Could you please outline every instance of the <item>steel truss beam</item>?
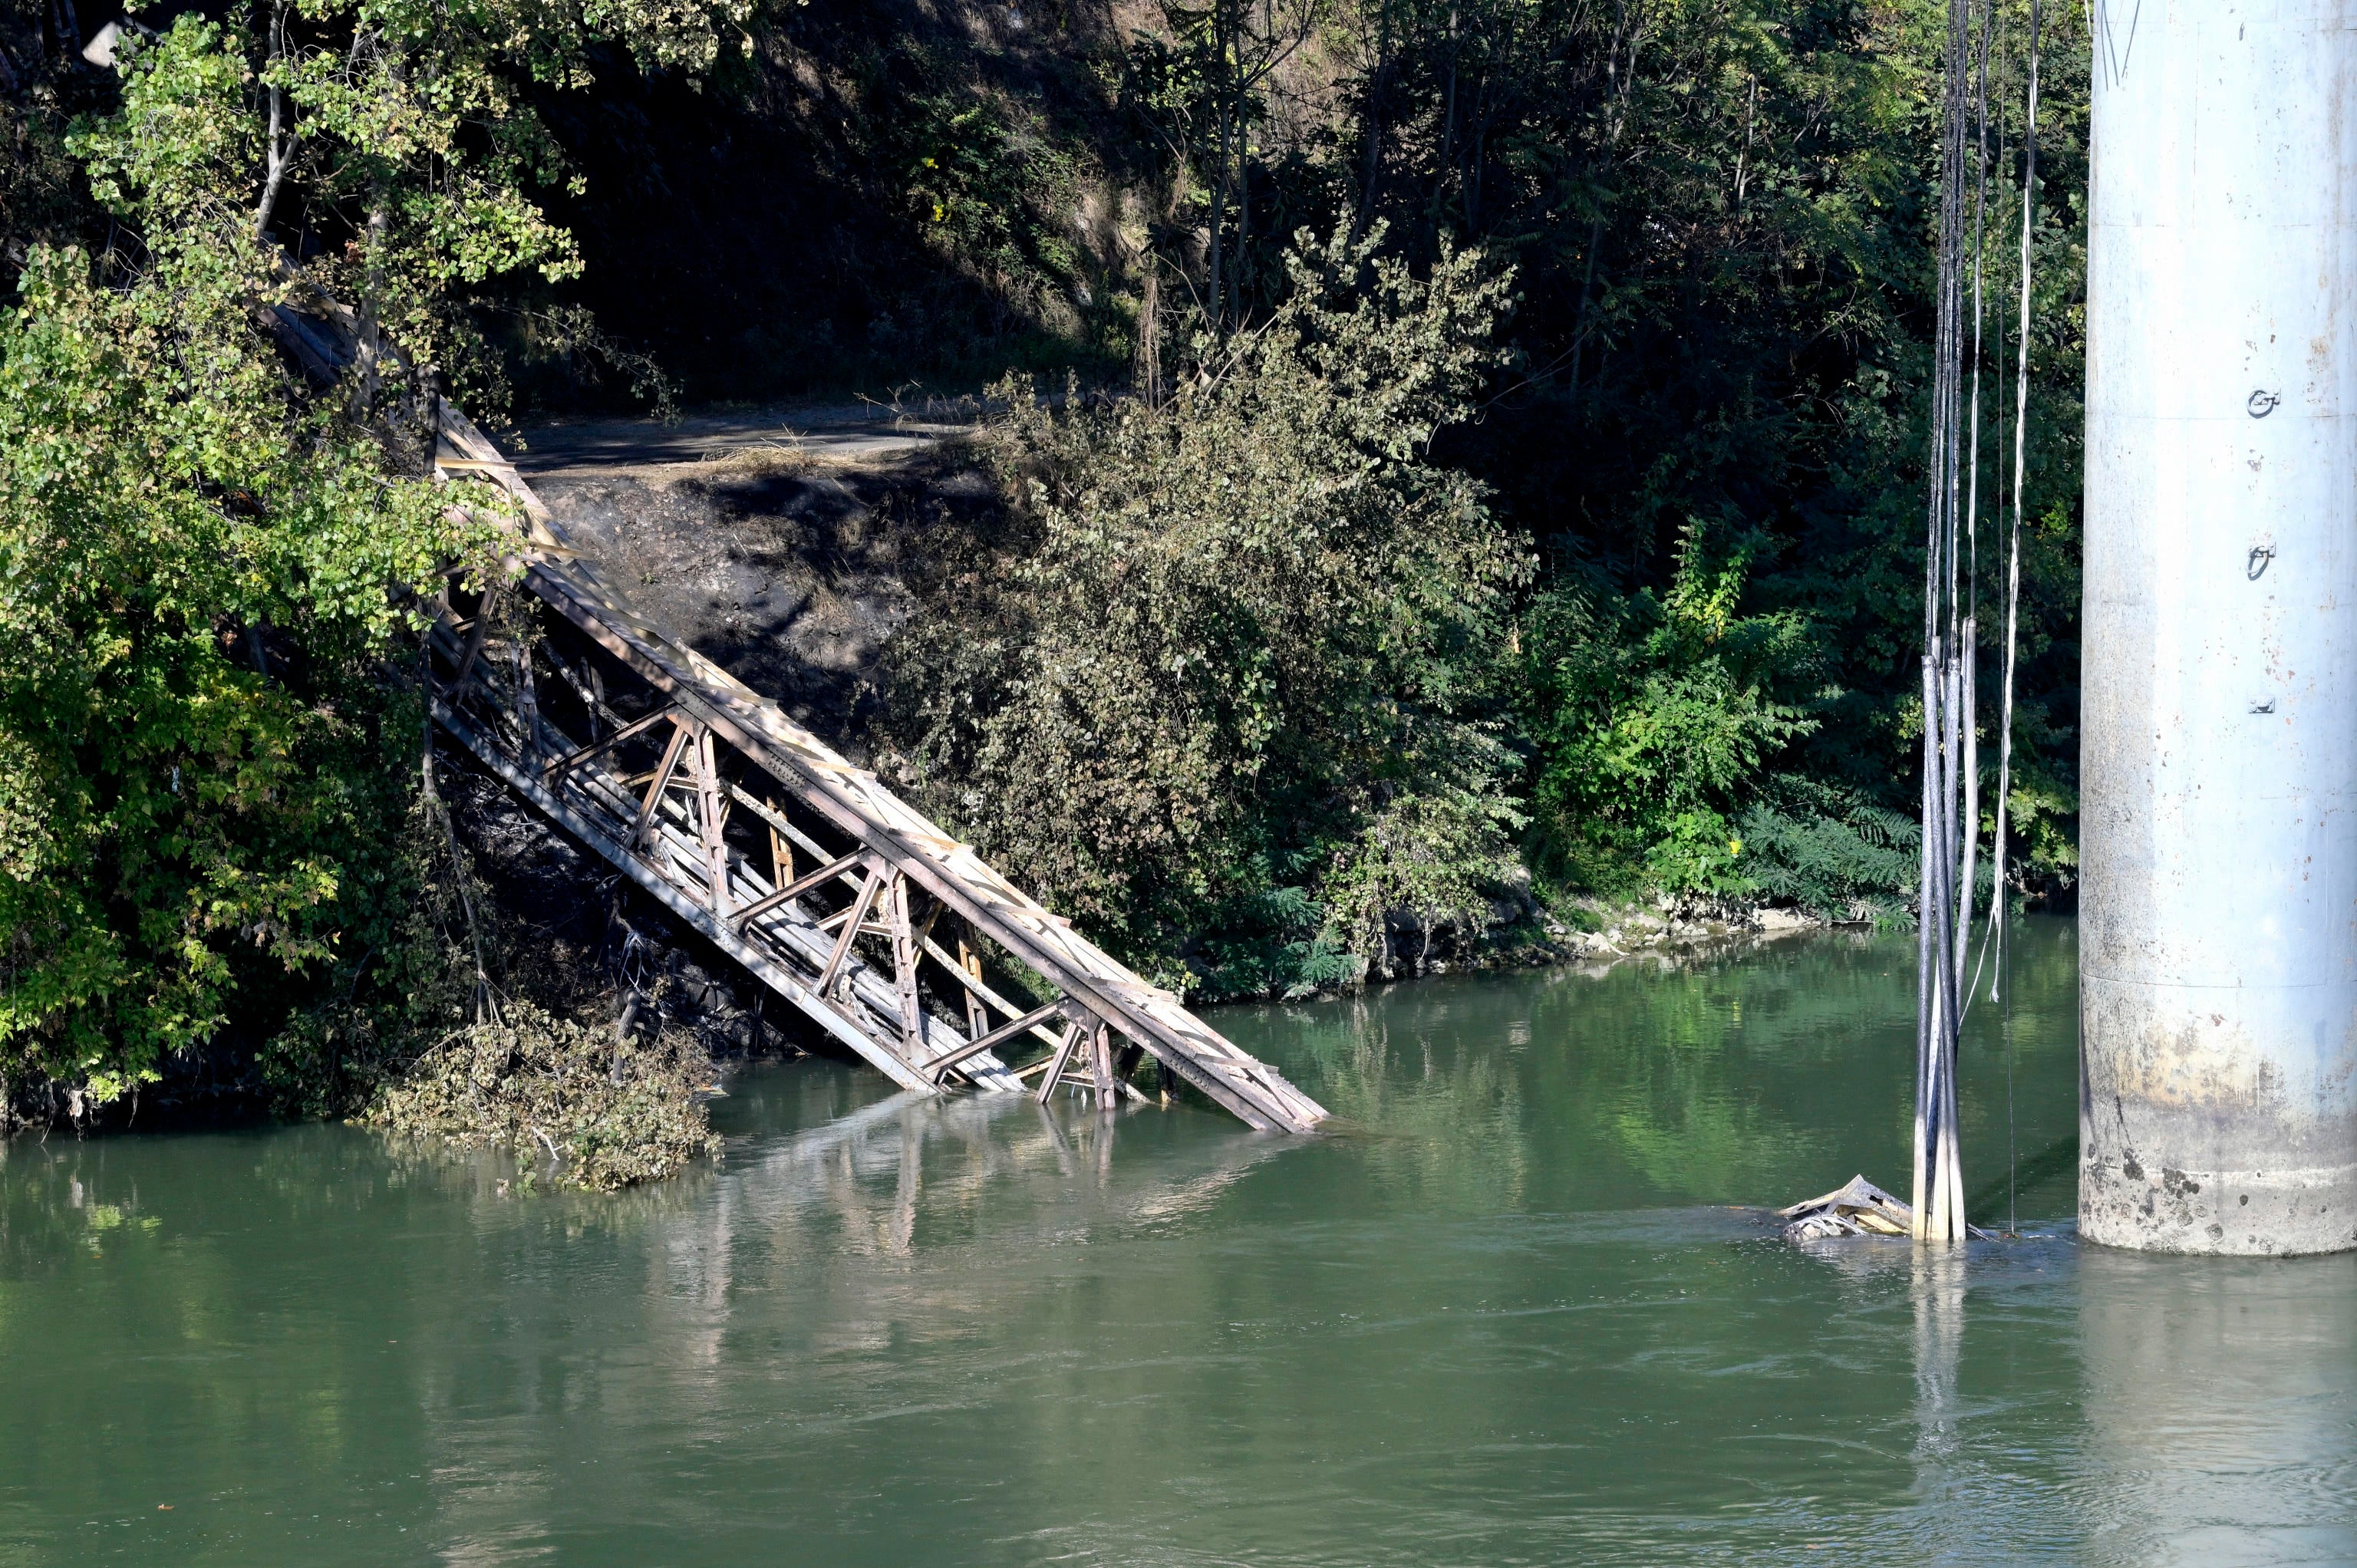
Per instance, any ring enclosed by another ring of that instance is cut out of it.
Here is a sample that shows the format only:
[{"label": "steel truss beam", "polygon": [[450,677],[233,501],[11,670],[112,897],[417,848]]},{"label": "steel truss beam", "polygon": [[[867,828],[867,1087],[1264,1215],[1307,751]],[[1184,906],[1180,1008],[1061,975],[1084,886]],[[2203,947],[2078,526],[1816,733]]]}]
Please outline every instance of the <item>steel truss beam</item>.
[{"label": "steel truss beam", "polygon": [[[1327,1116],[1322,1107],[1095,946],[783,713],[639,613],[565,537],[528,484],[461,414],[443,405],[438,467],[500,484],[526,516],[513,562],[532,604],[501,609],[493,592],[468,623],[443,595],[433,630],[434,719],[536,810],[617,866],[748,972],[905,1088],[936,1093],[954,1081],[1010,1092],[1026,1086],[995,1051],[1030,1040],[1053,1047],[1038,1093],[1045,1100],[1081,1050],[1100,1104],[1130,1089],[1114,1071],[1116,1033],[1255,1130],[1308,1132]],[[532,672],[542,610],[578,629],[601,659],[653,690],[655,708],[628,720],[605,706],[603,674],[557,668],[603,736],[565,734],[540,703]],[[974,938],[984,938],[1048,981],[1059,994],[1044,1007],[1009,1000],[984,982]],[[740,806],[767,831],[763,865],[730,845],[725,833],[731,806]],[[791,810],[808,813],[849,845],[830,850],[791,821]],[[954,956],[931,936],[945,916],[963,923]],[[631,772],[621,758],[662,742],[651,772]],[[814,856],[811,872],[792,875],[795,848]],[[503,649],[491,650],[495,621],[504,618]],[[954,1022],[927,1004],[931,1000],[963,1012]]]}]

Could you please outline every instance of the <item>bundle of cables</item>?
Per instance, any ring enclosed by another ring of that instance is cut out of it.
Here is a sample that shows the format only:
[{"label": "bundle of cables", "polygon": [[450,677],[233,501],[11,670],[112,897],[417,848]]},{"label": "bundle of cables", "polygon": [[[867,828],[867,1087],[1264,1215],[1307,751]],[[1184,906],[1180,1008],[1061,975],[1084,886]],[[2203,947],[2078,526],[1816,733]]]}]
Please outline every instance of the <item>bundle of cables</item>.
[{"label": "bundle of cables", "polygon": [[[1911,1223],[1918,1240],[1959,1240],[1966,1234],[1958,1137],[1957,1047],[1966,1010],[1986,969],[1993,999],[2006,1008],[2009,1129],[2012,1078],[2009,987],[2006,983],[2005,906],[2007,808],[2010,792],[2031,306],[2040,5],[2030,0],[2022,149],[2019,297],[1997,779],[1990,860],[1990,896],[1978,961],[1972,962],[1980,802],[1977,703],[1981,396],[1990,146],[1988,65],[2000,22],[1995,1],[1951,0],[1943,75],[1936,311],[1930,432],[1922,675],[1921,864],[1919,884],[1919,987]],[[2007,499],[2001,474],[1994,500],[2002,518]]]}]

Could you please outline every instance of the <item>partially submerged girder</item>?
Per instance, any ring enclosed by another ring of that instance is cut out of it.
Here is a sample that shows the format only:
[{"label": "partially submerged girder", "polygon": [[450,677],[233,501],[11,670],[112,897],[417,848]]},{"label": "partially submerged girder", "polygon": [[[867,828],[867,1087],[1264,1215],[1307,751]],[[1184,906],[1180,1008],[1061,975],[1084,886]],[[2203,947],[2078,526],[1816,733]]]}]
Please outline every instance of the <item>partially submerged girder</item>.
[{"label": "partially submerged girder", "polygon": [[[1129,1090],[1117,1065],[1140,1050],[1254,1129],[1307,1133],[1325,1118],[1324,1109],[997,875],[982,859],[709,660],[669,638],[576,550],[514,467],[464,417],[443,407],[436,471],[490,480],[507,489],[527,518],[518,547],[523,603],[500,608],[496,586],[469,615],[447,594],[436,607],[429,698],[435,720],[538,811],[614,865],[751,974],[904,1088],[936,1092],[960,1085],[1049,1096],[1061,1080],[1085,1079],[1104,1104]],[[985,982],[976,937],[986,939],[1055,987],[1044,1006],[1011,1001]],[[1018,1072],[1005,1058],[1044,1044],[1048,1055]]]}]

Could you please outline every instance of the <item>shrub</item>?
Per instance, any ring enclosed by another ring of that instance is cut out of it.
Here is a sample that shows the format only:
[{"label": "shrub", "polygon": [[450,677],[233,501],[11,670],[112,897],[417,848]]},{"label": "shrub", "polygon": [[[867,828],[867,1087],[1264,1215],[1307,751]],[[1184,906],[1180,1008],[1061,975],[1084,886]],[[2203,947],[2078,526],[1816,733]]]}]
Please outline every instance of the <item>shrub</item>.
[{"label": "shrub", "polygon": [[1816,726],[1805,706],[1780,694],[1803,685],[1816,659],[1806,624],[1792,612],[1745,617],[1737,613],[1748,564],[1740,552],[1715,562],[1701,529],[1692,529],[1667,593],[1642,590],[1626,596],[1566,586],[1539,596],[1524,618],[1521,716],[1539,752],[1529,843],[1539,865],[1571,883],[1614,894],[1655,887],[1674,892],[1734,895],[1750,890],[1742,839],[1731,823],[1781,751]]},{"label": "shrub", "polygon": [[1015,877],[1047,891],[1090,929],[1180,985],[1200,979],[1181,962],[1189,939],[1273,888],[1272,865],[1312,866],[1309,896],[1322,902],[1329,882],[1353,901],[1331,924],[1361,960],[1376,955],[1381,926],[1365,909],[1397,892],[1461,913],[1467,887],[1506,863],[1512,757],[1458,713],[1466,682],[1501,635],[1507,596],[1528,565],[1492,521],[1480,485],[1426,459],[1433,432],[1461,417],[1496,354],[1488,344],[1508,289],[1473,253],[1444,253],[1425,280],[1340,237],[1321,245],[1301,235],[1289,260],[1292,294],[1262,327],[1205,348],[1204,369],[1161,405],[1129,398],[1103,406],[1072,392],[1059,409],[1010,382],[995,441],[1023,531],[1011,547],[895,645],[893,676],[903,773]]},{"label": "shrub", "polygon": [[393,1131],[433,1137],[460,1146],[498,1146],[513,1152],[536,1176],[545,1157],[548,1176],[565,1184],[598,1191],[667,1176],[693,1159],[717,1155],[721,1141],[710,1129],[702,1100],[714,1067],[703,1052],[664,1032],[650,1041],[619,1041],[612,1029],[593,1030],[521,1001],[509,1004],[497,1018],[456,1028],[431,1046],[371,1106],[364,1120]]}]

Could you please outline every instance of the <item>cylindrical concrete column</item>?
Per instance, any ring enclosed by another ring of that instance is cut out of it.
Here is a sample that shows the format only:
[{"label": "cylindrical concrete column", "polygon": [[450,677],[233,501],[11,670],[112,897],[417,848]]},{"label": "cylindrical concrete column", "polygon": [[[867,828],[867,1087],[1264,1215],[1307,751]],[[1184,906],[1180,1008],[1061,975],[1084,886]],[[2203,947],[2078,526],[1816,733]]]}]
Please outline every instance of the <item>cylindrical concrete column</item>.
[{"label": "cylindrical concrete column", "polygon": [[2357,0],[2118,0],[2096,9],[2088,327],[2082,784],[2082,1230],[2089,1240],[2134,1248],[2238,1253],[2313,1252],[2357,1246]]}]

